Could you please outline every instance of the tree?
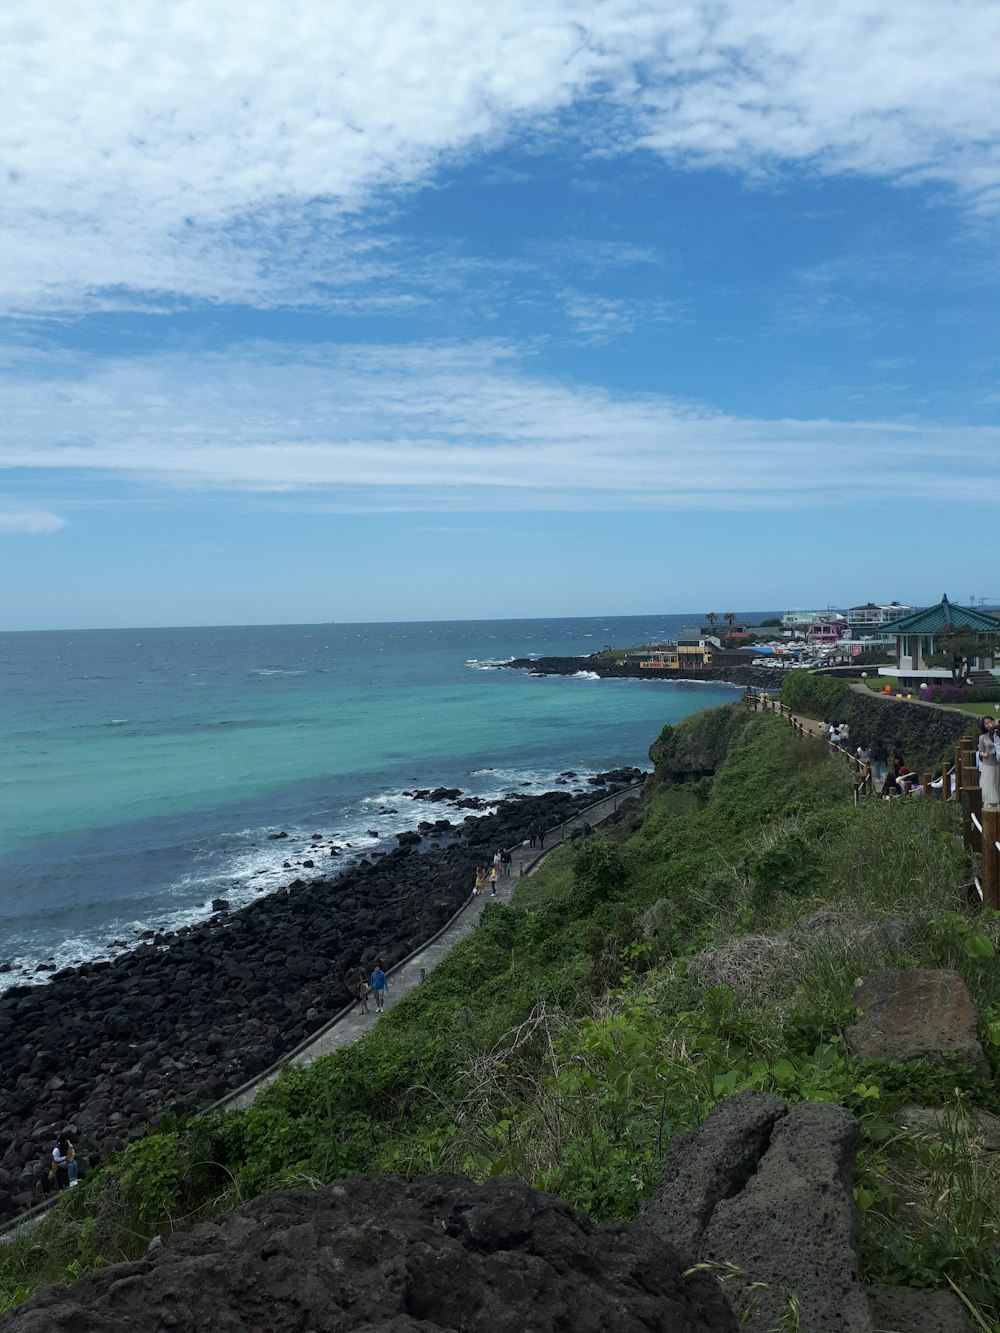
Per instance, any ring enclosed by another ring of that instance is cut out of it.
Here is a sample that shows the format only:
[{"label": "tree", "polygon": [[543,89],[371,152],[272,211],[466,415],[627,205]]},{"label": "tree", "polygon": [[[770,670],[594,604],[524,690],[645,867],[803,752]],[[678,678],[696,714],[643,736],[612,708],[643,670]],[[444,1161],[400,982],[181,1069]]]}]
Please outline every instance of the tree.
[{"label": "tree", "polygon": [[731,632],[736,618],[736,614],[732,612],[725,613],[724,617],[729,627]]},{"label": "tree", "polygon": [[706,620],[710,628],[713,627],[717,618],[716,613],[712,612],[706,613]]},{"label": "tree", "polygon": [[947,667],[951,672],[953,681],[958,684],[968,675],[972,660],[984,652],[989,652],[989,636],[982,636],[961,626],[948,622],[934,634],[935,652],[924,659],[929,667]]}]

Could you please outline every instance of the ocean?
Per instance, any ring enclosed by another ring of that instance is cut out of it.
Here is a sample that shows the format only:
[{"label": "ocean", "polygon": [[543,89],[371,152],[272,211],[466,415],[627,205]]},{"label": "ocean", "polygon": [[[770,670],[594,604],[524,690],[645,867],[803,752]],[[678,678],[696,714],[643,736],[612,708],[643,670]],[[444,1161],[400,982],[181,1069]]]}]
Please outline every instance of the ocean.
[{"label": "ocean", "polygon": [[694,617],[664,615],[651,617],[0,633],[0,965],[0,986],[47,978],[39,964],[59,967],[131,948],[143,929],[174,929],[209,915],[213,897],[225,897],[234,908],[287,883],[344,865],[328,858],[309,871],[283,869],[316,832],[351,846],[347,856],[395,847],[395,833],[426,819],[461,819],[465,812],[408,798],[406,789],[451,786],[485,799],[549,789],[564,769],[586,776],[611,767],[648,764],[647,749],[663,724],[736,696],[733,687],[716,684],[535,676],[497,666],[513,656],[583,653],[670,637]]}]

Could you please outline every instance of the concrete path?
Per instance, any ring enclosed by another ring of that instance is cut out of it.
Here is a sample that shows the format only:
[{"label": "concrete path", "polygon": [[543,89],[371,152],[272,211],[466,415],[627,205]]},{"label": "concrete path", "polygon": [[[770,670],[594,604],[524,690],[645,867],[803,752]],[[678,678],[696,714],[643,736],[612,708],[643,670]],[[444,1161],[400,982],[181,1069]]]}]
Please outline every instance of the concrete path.
[{"label": "concrete path", "polygon": [[[432,939],[388,972],[390,984],[385,1003],[386,1011],[421,983],[424,978],[447,954],[457,942],[471,933],[488,902],[508,903],[519,879],[533,872],[548,853],[571,839],[573,832],[588,824],[593,827],[608,819],[624,801],[636,798],[642,790],[641,783],[600,800],[546,833],[544,849],[532,848],[526,843],[512,850],[513,860],[510,877],[498,879],[496,897],[491,897],[488,886],[483,896],[471,898]],[[317,1059],[356,1041],[379,1021],[373,998],[369,998],[370,1013],[358,1012],[356,1003],[342,1011],[269,1070],[215,1104],[218,1108],[245,1109],[252,1104],[257,1094],[276,1079],[286,1064],[308,1066]]]}]

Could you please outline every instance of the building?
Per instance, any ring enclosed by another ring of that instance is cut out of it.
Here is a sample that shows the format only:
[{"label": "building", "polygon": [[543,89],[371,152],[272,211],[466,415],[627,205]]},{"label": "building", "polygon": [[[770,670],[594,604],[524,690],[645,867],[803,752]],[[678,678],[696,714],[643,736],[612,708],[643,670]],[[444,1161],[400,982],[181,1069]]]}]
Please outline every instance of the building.
[{"label": "building", "polygon": [[847,620],[852,629],[870,627],[879,627],[893,622],[915,610],[912,606],[894,601],[888,604],[876,604],[872,602],[849,608],[847,615]]},{"label": "building", "polygon": [[667,644],[660,647],[639,658],[638,664],[640,669],[653,671],[662,670],[676,670],[680,664],[676,645]]},{"label": "building", "polygon": [[811,624],[818,621],[831,618],[833,614],[829,611],[809,610],[791,610],[782,614],[781,621],[783,627],[793,629],[804,630]]},{"label": "building", "polygon": [[885,633],[895,638],[896,665],[879,667],[879,675],[898,676],[901,684],[913,686],[923,683],[949,681],[954,677],[950,666],[929,666],[927,660],[948,649],[942,632],[955,629],[975,644],[978,651],[968,659],[966,666],[968,676],[992,674],[994,662],[1000,652],[1000,622],[992,613],[951,603],[945,595],[939,604],[904,616],[886,626]]},{"label": "building", "polygon": [[812,645],[836,645],[845,634],[849,633],[847,623],[841,620],[838,621],[817,621],[810,624],[806,631],[806,643]]}]

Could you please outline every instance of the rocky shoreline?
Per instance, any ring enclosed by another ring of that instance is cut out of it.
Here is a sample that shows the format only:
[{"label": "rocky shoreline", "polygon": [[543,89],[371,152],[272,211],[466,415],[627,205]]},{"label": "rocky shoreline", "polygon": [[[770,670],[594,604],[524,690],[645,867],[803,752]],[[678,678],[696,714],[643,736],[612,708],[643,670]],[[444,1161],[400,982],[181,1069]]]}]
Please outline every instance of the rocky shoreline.
[{"label": "rocky shoreline", "polygon": [[685,670],[683,674],[673,670],[643,670],[638,664],[609,661],[600,654],[582,656],[523,658],[515,658],[502,664],[504,668],[527,670],[537,675],[575,675],[582,672],[592,673],[602,678],[615,679],[638,679],[657,683],[717,682],[768,689],[776,693],[780,688],[782,673],[775,669],[748,665],[707,668],[702,670]]},{"label": "rocky shoreline", "polygon": [[[84,1169],[139,1135],[162,1111],[192,1111],[209,1104],[282,1057],[350,1000],[349,973],[381,956],[388,968],[433,935],[469,897],[475,867],[497,848],[522,843],[533,823],[551,828],[595,800],[642,775],[631,768],[588,779],[587,789],[506,798],[492,814],[467,815],[458,824],[445,819],[396,835],[400,846],[374,860],[365,858],[337,875],[293,883],[234,912],[221,909],[209,920],[173,933],[153,933],[137,948],[114,959],[90,962],[55,973],[47,985],[16,985],[0,996],[0,1127],[0,1221],[41,1202],[52,1143],[65,1131],[77,1142]],[[442,788],[441,802],[459,811],[476,799]],[[561,779],[568,787],[577,775],[567,772]]]}]

